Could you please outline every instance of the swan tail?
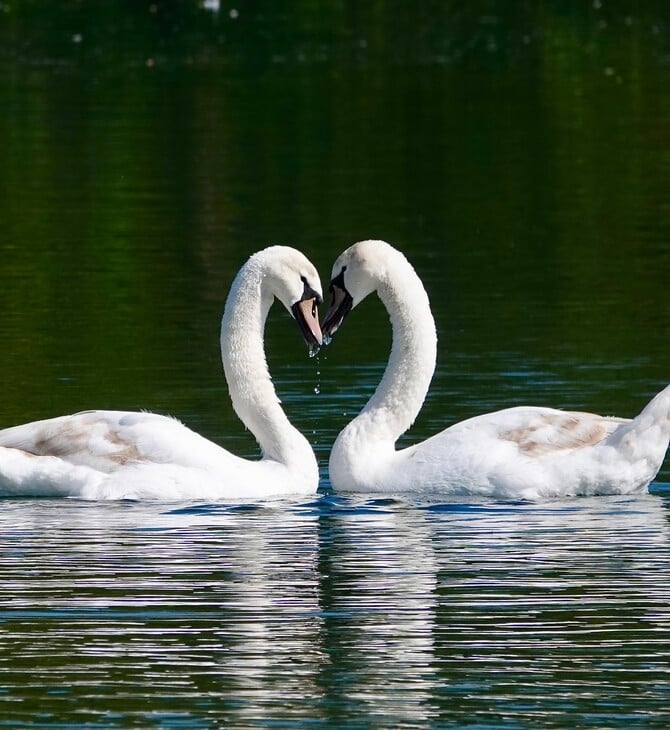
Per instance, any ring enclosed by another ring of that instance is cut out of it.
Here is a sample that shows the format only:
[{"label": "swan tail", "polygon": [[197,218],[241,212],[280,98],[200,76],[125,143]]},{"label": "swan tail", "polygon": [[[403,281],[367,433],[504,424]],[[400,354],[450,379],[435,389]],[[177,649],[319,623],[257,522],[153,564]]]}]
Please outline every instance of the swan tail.
[{"label": "swan tail", "polygon": [[602,444],[613,447],[629,462],[645,462],[651,474],[650,482],[661,467],[670,439],[670,386],[669,385],[651,400],[635,418],[616,429]]},{"label": "swan tail", "polygon": [[74,465],[53,456],[39,456],[14,448],[0,446],[0,497],[26,496],[37,497],[80,497],[87,498],[106,476],[88,467]]}]

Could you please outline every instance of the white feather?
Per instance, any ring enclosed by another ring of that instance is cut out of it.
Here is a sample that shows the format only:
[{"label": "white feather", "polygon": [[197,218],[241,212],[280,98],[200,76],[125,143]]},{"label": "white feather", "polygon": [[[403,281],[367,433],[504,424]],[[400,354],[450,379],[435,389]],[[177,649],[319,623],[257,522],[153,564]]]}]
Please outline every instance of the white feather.
[{"label": "white feather", "polygon": [[408,491],[438,491],[442,493],[533,499],[558,496],[630,493],[645,490],[662,465],[670,436],[670,386],[660,392],[635,420],[604,417],[593,414],[534,407],[517,407],[475,417],[449,427],[425,441],[397,451],[395,442],[412,424],[423,404],[435,366],[437,339],[428,297],[418,275],[402,254],[383,241],[363,241],[352,246],[339,257],[333,268],[333,278],[340,276],[355,306],[368,294],[376,291],[389,313],[393,331],[393,342],[389,361],[379,386],[359,415],[341,431],[332,449],[329,462],[330,482],[336,490],[394,493]]},{"label": "white feather", "polygon": [[310,262],[297,250],[276,245],[253,255],[239,271],[228,296],[221,326],[221,353],[234,410],[255,436],[261,448],[262,458],[254,461],[240,458],[184,426],[177,419],[157,414],[95,410],[25,424],[0,430],[0,495],[27,496],[63,496],[93,499],[230,499],[314,493],[318,485],[318,469],[315,455],[307,440],[290,424],[279,402],[268,371],[263,346],[263,330],[271,303],[276,295],[288,309],[303,296],[305,281],[320,295],[321,289],[318,274]]}]

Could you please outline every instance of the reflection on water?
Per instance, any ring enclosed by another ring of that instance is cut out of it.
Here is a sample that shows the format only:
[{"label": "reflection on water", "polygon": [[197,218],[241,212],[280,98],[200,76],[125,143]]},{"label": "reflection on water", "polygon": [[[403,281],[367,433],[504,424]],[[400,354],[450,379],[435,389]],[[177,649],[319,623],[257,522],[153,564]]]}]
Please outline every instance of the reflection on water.
[{"label": "reflection on water", "polygon": [[[140,3],[0,1],[0,209],[1,307],[0,426],[90,408],[148,409],[171,414],[244,457],[258,452],[229,407],[217,346],[220,312],[233,274],[251,252],[271,243],[294,244],[312,257],[326,283],[337,253],[360,238],[385,237],[406,252],[427,284],[439,334],[438,369],[425,407],[407,440],[422,439],[462,417],[524,403],[631,416],[668,381],[670,247],[670,99],[668,1],[559,3],[330,3],[219,3]],[[374,390],[389,352],[389,321],[379,305],[366,300],[331,347],[309,361],[287,314],[272,310],[266,333],[269,365],[288,414],[314,445],[322,464],[322,496],[311,502],[248,506],[97,504],[5,500],[0,508],[0,727],[355,727],[667,727],[670,631],[669,487],[658,483],[650,496],[533,504],[419,503],[343,498],[330,494],[325,464],[336,433]]]},{"label": "reflection on water", "polygon": [[[523,704],[525,717],[533,725],[553,716],[559,724],[562,713],[584,715],[583,723],[596,726],[623,723],[640,709],[632,706],[641,695],[647,712],[666,711],[663,699],[652,690],[667,681],[667,653],[664,636],[670,626],[666,591],[656,581],[658,558],[667,554],[669,533],[665,506],[657,496],[641,500],[612,499],[551,506],[529,510],[523,507],[494,509],[476,538],[477,547],[470,544],[470,535],[452,534],[457,555],[465,557],[458,563],[442,561],[442,609],[454,631],[442,642],[441,653],[445,668],[461,676],[461,682],[478,687],[476,699],[458,701],[461,708],[470,704],[472,713],[481,713],[481,704],[494,703],[500,716]],[[549,703],[542,700],[544,694],[553,697]],[[467,521],[482,519],[475,513]]]},{"label": "reflection on water", "polygon": [[440,683],[435,653],[438,569],[430,526],[423,512],[407,508],[399,503],[380,501],[353,503],[333,501],[328,515],[321,520],[322,545],[320,566],[323,604],[327,612],[324,627],[326,644],[340,675],[333,678],[334,701],[355,717],[357,712],[368,717],[379,715],[394,719],[400,725],[425,724],[438,716],[438,698],[436,690]]},{"label": "reflection on water", "polygon": [[659,728],[670,719],[666,691],[670,662],[670,535],[668,490],[660,485],[649,497],[588,499],[542,505],[491,503],[410,503],[322,496],[310,503],[280,502],[263,506],[197,505],[171,508],[137,504],[105,505],[71,502],[6,502],[0,517],[0,581],[0,726],[19,727],[49,725],[119,727],[134,723],[150,726],[233,727],[283,726],[430,727],[445,724],[518,727],[555,726],[629,727],[634,718],[648,715]]},{"label": "reflection on water", "polygon": [[[107,509],[77,504],[19,503],[2,516],[12,530],[4,530],[2,581],[5,589],[1,617],[6,650],[3,657],[4,691],[15,707],[37,695],[45,721],[57,717],[76,724],[94,721],[111,710],[124,718],[174,714],[197,724],[212,711],[229,711],[238,723],[257,721],[284,696],[314,695],[314,679],[319,657],[319,624],[315,574],[317,556],[315,511],[307,506],[297,512],[282,507],[225,509],[210,507],[178,509],[164,513],[130,505]],[[27,703],[13,718],[31,718],[35,708]]]}]

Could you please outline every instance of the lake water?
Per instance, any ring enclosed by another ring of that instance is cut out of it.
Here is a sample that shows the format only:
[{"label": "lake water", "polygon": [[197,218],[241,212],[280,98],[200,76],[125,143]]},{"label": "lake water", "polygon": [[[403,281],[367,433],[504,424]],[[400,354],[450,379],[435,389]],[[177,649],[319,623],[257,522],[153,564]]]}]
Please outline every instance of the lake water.
[{"label": "lake water", "polygon": [[[648,2],[641,11],[619,3],[424,3],[414,5],[298,2],[280,12],[251,4],[181,4],[51,3],[0,2],[0,221],[2,335],[0,425],[92,408],[145,409],[171,414],[235,452],[252,458],[257,448],[230,409],[216,341],[222,304],[234,273],[250,253],[271,243],[294,244],[314,260],[326,284],[336,255],[355,240],[381,236],[404,250],[427,285],[440,339],[438,368],[424,409],[404,444],[468,416],[523,403],[632,416],[670,380],[670,26],[665,2]],[[390,342],[389,323],[378,301],[364,302],[332,344],[311,361],[289,317],[276,306],[267,325],[268,362],[290,419],[312,440],[323,470],[319,494],[309,500],[234,505],[10,500],[0,502],[0,727],[274,727],[665,728],[670,723],[670,459],[645,496],[524,503],[379,499],[333,494],[326,470],[329,449],[339,429],[364,403],[381,377]]]},{"label": "lake water", "polygon": [[248,506],[55,503],[5,502],[0,519],[1,544],[0,659],[2,726],[15,727],[479,727],[665,727],[670,720],[667,685],[670,678],[670,532],[667,487],[641,498],[607,498],[547,504],[414,504],[390,500],[342,499],[329,495],[307,502]]}]

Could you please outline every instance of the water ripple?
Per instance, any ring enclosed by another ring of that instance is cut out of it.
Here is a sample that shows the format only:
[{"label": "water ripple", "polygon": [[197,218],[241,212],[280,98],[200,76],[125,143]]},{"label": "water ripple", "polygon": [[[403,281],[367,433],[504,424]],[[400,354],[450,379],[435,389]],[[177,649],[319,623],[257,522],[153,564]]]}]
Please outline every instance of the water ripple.
[{"label": "water ripple", "polygon": [[564,727],[567,718],[583,727],[625,727],[645,716],[649,726],[669,719],[666,690],[670,672],[670,536],[667,485],[656,485],[649,496],[575,500],[538,505],[519,503],[414,504],[405,500],[349,498],[327,494],[311,500],[239,506],[198,504],[175,507],[7,501],[0,519],[2,558],[0,562],[0,703],[4,726],[117,727],[127,726],[248,727],[268,726],[428,727],[443,724],[507,727]]}]

